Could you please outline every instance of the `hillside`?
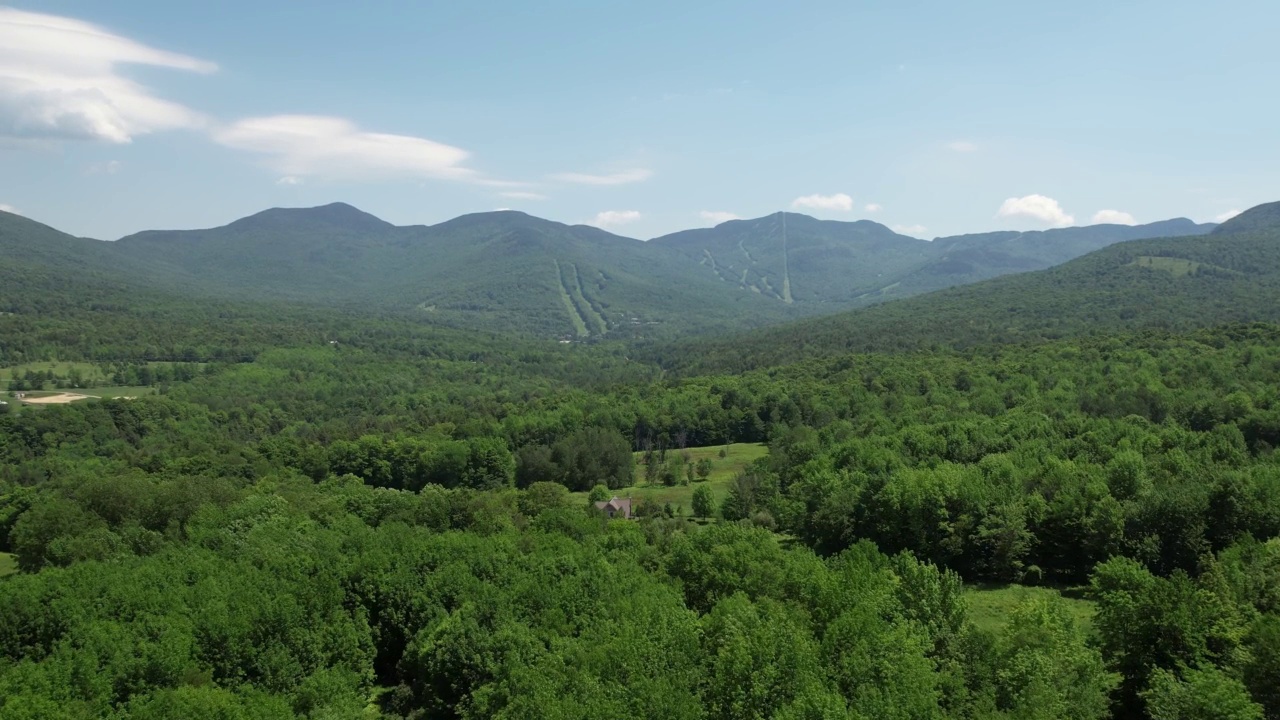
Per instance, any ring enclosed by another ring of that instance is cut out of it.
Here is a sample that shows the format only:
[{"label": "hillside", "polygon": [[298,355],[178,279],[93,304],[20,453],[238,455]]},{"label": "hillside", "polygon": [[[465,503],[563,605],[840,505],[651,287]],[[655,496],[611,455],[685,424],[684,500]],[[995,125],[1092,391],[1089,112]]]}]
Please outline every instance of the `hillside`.
[{"label": "hillside", "polygon": [[797,361],[804,358],[850,352],[904,350],[1046,340],[1065,337],[1147,329],[1181,330],[1237,322],[1274,321],[1280,318],[1280,223],[1255,223],[1247,217],[1248,229],[1199,236],[1136,240],[1113,245],[1047,270],[1012,275],[868,308],[734,336],[655,347],[650,351],[664,366],[690,371],[731,371]]},{"label": "hillside", "polygon": [[780,213],[756,219],[730,221],[711,228],[682,231],[650,241],[677,249],[720,279],[809,312],[864,306],[1014,273],[1044,269],[1118,242],[1147,238],[1206,234],[1215,227],[1211,224],[1197,224],[1183,218],[1135,226],[1107,224],[1029,232],[995,232],[937,238],[931,242],[899,234],[880,224],[865,220],[853,222],[824,221],[793,213]]},{"label": "hillside", "polygon": [[1214,232],[1218,234],[1234,234],[1269,230],[1280,226],[1280,201],[1256,206],[1232,218],[1215,228]]},{"label": "hillside", "polygon": [[268,210],[218,228],[188,231],[146,231],[109,243],[72,236],[15,215],[0,212],[1,306],[18,313],[101,304],[135,304],[142,295],[157,303],[198,298],[317,305],[361,312],[408,314],[432,323],[554,337],[665,336],[727,327],[746,328],[789,317],[787,309],[703,275],[678,252],[586,226],[567,226],[511,211],[468,215],[434,226],[397,227],[341,203],[316,208]]},{"label": "hillside", "polygon": [[670,247],[697,261],[707,272],[726,282],[784,303],[855,303],[862,295],[881,288],[905,274],[924,266],[935,254],[929,242],[895,233],[883,225],[865,220],[854,222],[825,221],[794,213],[777,213],[760,219],[727,221],[713,228],[689,230],[653,239],[650,243]]},{"label": "hillside", "polygon": [[925,241],[901,235],[871,221],[835,222],[787,213],[684,232],[644,242],[585,226],[571,226],[509,211],[467,215],[432,226],[397,227],[344,203],[311,208],[268,210],[216,228],[180,231],[146,231],[109,243],[74,237],[15,215],[0,215],[0,252],[6,260],[0,303],[32,310],[55,299],[59,305],[102,302],[118,295],[130,303],[147,294],[228,301],[283,302],[379,314],[410,314],[425,322],[475,329],[571,339],[616,338],[668,339],[681,335],[742,330],[867,305],[1014,272],[1043,268],[1114,242],[1162,233],[1167,235],[1201,233],[1208,229],[1182,219],[1138,227],[1106,225],[1031,233],[992,233]]},{"label": "hillside", "polygon": [[904,297],[1011,274],[1048,268],[1119,242],[1160,237],[1177,237],[1207,234],[1215,228],[1214,224],[1197,224],[1184,218],[1134,226],[1107,224],[1026,232],[996,232],[939,238],[932,243],[935,257],[930,263],[900,279],[895,286],[878,294],[881,298]]}]

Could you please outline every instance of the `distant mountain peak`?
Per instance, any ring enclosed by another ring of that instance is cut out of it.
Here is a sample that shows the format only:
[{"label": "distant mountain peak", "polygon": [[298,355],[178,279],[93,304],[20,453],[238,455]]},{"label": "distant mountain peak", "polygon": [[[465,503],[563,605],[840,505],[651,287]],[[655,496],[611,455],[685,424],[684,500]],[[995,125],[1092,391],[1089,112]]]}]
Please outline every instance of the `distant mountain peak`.
[{"label": "distant mountain peak", "polygon": [[325,205],[306,208],[272,208],[238,220],[227,226],[238,229],[273,229],[294,226],[313,226],[320,225],[354,231],[379,231],[394,227],[389,223],[346,203],[335,202]]},{"label": "distant mountain peak", "polygon": [[1217,234],[1231,234],[1269,230],[1280,230],[1280,201],[1257,205],[1247,210],[1219,225],[1213,232]]}]

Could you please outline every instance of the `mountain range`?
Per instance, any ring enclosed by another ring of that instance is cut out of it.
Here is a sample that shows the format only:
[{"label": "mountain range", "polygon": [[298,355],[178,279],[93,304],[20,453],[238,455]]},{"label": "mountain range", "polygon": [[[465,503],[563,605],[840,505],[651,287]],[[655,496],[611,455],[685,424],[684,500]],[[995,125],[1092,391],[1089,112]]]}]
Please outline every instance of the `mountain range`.
[{"label": "mountain range", "polygon": [[1009,275],[856,310],[785,324],[748,333],[673,341],[650,349],[652,357],[669,369],[690,372],[739,371],[788,363],[807,358],[876,351],[909,351],[1051,340],[1064,337],[1137,331],[1180,331],[1231,323],[1280,322],[1280,206],[1280,202],[1255,207],[1200,236],[1148,238],[1113,244],[1048,269]]},{"label": "mountain range", "polygon": [[566,225],[511,211],[466,215],[432,226],[395,226],[348,205],[337,203],[313,208],[268,210],[211,230],[145,231],[111,242],[77,238],[18,216],[0,212],[1,310],[11,312],[30,304],[34,286],[68,297],[82,291],[96,298],[131,292],[181,293],[186,298],[274,301],[416,315],[428,321],[462,327],[563,338],[658,337],[747,329],[802,317],[851,309],[1017,272],[1042,269],[1119,242],[1156,237],[1203,235],[1215,227],[1180,219],[1138,226],[1102,225],[1025,233],[1001,232],[920,240],[870,221],[836,222],[787,212],[671,234],[645,242],[582,225]]}]

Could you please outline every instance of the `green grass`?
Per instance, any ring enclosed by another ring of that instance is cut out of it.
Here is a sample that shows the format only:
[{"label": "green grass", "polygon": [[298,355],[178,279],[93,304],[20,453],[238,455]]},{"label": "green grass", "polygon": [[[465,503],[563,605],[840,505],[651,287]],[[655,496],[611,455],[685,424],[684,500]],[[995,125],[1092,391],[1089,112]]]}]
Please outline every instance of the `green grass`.
[{"label": "green grass", "polygon": [[129,397],[140,397],[148,395],[153,395],[157,393],[156,388],[144,386],[110,386],[106,387],[96,387],[89,390],[85,394],[106,398]]},{"label": "green grass", "polygon": [[1182,277],[1192,273],[1201,267],[1201,263],[1179,258],[1151,256],[1139,256],[1133,261],[1133,265],[1167,272],[1176,277]]},{"label": "green grass", "polygon": [[1095,607],[1092,601],[1080,598],[1078,592],[1072,589],[1023,586],[1014,584],[998,585],[970,585],[965,593],[969,604],[969,617],[979,629],[998,633],[1005,625],[1013,609],[1026,599],[1050,596],[1060,598],[1065,602],[1068,612],[1086,633],[1092,632]]},{"label": "green grass", "polygon": [[[22,391],[26,397],[37,398],[54,396],[66,393],[85,395],[91,398],[101,398],[105,399],[123,397],[139,397],[156,394],[158,390],[154,387],[142,386],[106,386],[101,387],[61,390]],[[16,400],[14,392],[0,392],[0,397],[12,404],[17,404],[21,402]]]},{"label": "green grass", "polygon": [[588,337],[589,331],[584,320],[580,314],[569,293],[565,281],[562,268],[560,266],[558,261],[554,261],[557,275],[559,293],[563,304],[568,314],[576,335],[579,337]]},{"label": "green grass", "polygon": [[[638,501],[643,499],[660,504],[670,503],[673,507],[682,506],[686,515],[692,514],[692,492],[700,485],[706,484],[711,487],[714,499],[718,506],[727,495],[731,481],[751,463],[767,454],[768,448],[762,444],[735,443],[730,445],[689,448],[683,451],[674,450],[669,452],[683,452],[688,454],[690,462],[696,463],[703,458],[712,460],[712,470],[706,481],[697,480],[688,486],[648,485],[644,479],[645,467],[642,461],[643,453],[636,453],[636,472],[635,483],[632,487],[619,490],[618,495]],[[574,497],[582,502],[586,501],[587,493],[574,493]],[[722,448],[727,452],[724,458],[718,456]]]},{"label": "green grass", "polygon": [[0,553],[0,578],[16,573],[18,570],[16,559],[14,555],[7,553]]},{"label": "green grass", "polygon": [[[0,389],[5,389],[16,374],[20,375],[28,371],[53,371],[58,377],[66,377],[74,368],[80,371],[84,381],[83,388],[69,389],[68,392],[77,392],[87,390],[94,390],[85,394],[101,394],[101,390],[115,389],[107,386],[111,379],[103,373],[97,364],[84,362],[41,361],[10,367],[0,367]],[[179,364],[168,362],[151,362],[147,364],[153,368]],[[206,363],[196,363],[200,368]]]},{"label": "green grass", "polygon": [[21,374],[27,371],[45,371],[52,370],[56,375],[65,376],[73,369],[78,369],[87,381],[101,377],[101,372],[96,364],[84,362],[74,362],[46,361],[30,363],[8,368],[0,368],[0,382],[6,385],[13,377],[15,372]]}]

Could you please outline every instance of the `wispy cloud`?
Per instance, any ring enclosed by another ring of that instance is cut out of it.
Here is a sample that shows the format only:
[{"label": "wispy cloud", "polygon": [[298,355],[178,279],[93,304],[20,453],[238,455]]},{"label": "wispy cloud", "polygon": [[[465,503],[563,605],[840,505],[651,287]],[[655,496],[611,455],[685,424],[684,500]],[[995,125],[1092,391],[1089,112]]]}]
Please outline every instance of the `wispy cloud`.
[{"label": "wispy cloud", "polygon": [[642,215],[639,211],[633,210],[609,210],[600,212],[588,223],[601,228],[608,228],[632,223],[641,219]]},{"label": "wispy cloud", "polygon": [[21,212],[15,207],[11,205],[4,203],[0,203],[0,211],[9,213],[14,214],[21,214]]},{"label": "wispy cloud", "polygon": [[650,169],[638,168],[609,174],[593,174],[573,172],[559,173],[552,175],[551,179],[561,182],[586,185],[607,186],[619,185],[645,181],[654,175]]},{"label": "wispy cloud", "polygon": [[978,147],[975,143],[963,140],[959,140],[947,143],[947,148],[955,152],[962,153],[969,153],[977,151]]},{"label": "wispy cloud", "polygon": [[545,195],[536,192],[522,191],[508,191],[499,193],[500,196],[512,199],[533,200],[543,200],[547,199]]},{"label": "wispy cloud", "polygon": [[842,193],[830,195],[815,194],[799,197],[792,201],[791,207],[795,209],[802,209],[830,210],[847,212],[853,209],[853,200],[849,195]]},{"label": "wispy cloud", "polygon": [[1105,224],[1136,225],[1137,221],[1131,213],[1110,209],[1103,209],[1094,214],[1091,220],[1093,224]]},{"label": "wispy cloud", "polygon": [[135,136],[161,130],[201,127],[206,123],[202,115],[180,104],[157,97],[145,87],[119,73],[120,65],[141,65],[207,74],[218,70],[214,63],[149,47],[89,23],[65,17],[0,7],[0,137],[31,139],[71,139],[129,143]]},{"label": "wispy cloud", "polygon": [[716,225],[730,221],[740,219],[740,216],[730,212],[720,211],[712,211],[704,210],[699,213],[701,219]]},{"label": "wispy cloud", "polygon": [[1231,209],[1215,216],[1214,220],[1218,223],[1223,223],[1241,214],[1242,210],[1236,209]]},{"label": "wispy cloud", "polygon": [[300,115],[280,115],[246,119],[216,130],[213,135],[215,141],[227,147],[265,156],[267,165],[283,175],[301,179],[312,177],[343,180],[376,180],[408,177],[486,182],[476,172],[461,165],[470,156],[465,150],[418,137],[364,131],[349,120],[335,117]]},{"label": "wispy cloud", "polygon": [[1034,194],[1018,198],[1009,198],[1004,201],[998,211],[997,216],[1003,218],[1015,218],[1022,217],[1031,218],[1056,227],[1065,227],[1074,223],[1074,218],[1065,212],[1056,200],[1039,194]]},{"label": "wispy cloud", "polygon": [[275,183],[278,186],[296,186],[304,183],[303,179],[292,175],[287,175],[279,178]]},{"label": "wispy cloud", "polygon": [[864,211],[868,213],[875,213],[883,210],[883,205],[876,203],[869,203],[864,206]]},{"label": "wispy cloud", "polygon": [[927,232],[927,227],[917,224],[910,225],[893,225],[891,229],[895,232],[903,235],[914,236],[921,236]]}]

